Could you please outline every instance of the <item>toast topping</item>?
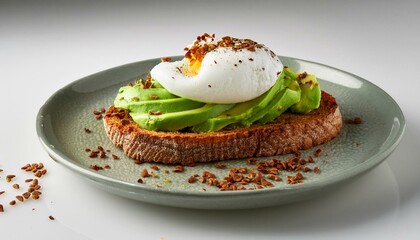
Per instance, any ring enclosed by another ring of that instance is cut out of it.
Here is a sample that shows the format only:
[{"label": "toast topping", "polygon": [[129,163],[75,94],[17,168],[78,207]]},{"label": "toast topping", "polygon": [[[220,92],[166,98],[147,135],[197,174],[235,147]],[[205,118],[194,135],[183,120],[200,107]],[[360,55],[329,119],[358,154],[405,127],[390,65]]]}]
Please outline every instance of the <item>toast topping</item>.
[{"label": "toast topping", "polygon": [[122,109],[127,110],[134,121],[142,128],[147,130],[162,131],[182,131],[186,130],[196,132],[210,132],[217,131],[228,128],[233,128],[248,127],[253,124],[264,124],[272,121],[289,109],[293,112],[300,113],[307,113],[319,107],[321,92],[319,85],[315,76],[305,72],[300,74],[296,73],[289,67],[285,67],[279,75],[277,80],[273,87],[259,97],[252,100],[234,104],[215,104],[199,102],[177,96],[172,94],[155,80],[149,77],[145,80],[137,80],[134,84],[130,84],[121,88],[114,102],[115,107]]},{"label": "toast topping", "polygon": [[[278,56],[262,44],[249,39],[241,39],[228,36],[216,40],[214,35],[205,34],[197,37],[192,45],[185,48],[184,60],[174,62],[168,57],[161,58],[161,62],[152,69],[149,76],[144,80],[138,80],[120,89],[114,103],[115,107],[129,112],[132,119],[143,129],[155,131],[177,131],[210,132],[226,129],[248,127],[254,124],[265,124],[274,120],[284,112],[289,110],[295,113],[306,114],[319,107],[321,98],[321,89],[315,76],[307,73],[295,73],[291,68],[283,66]],[[101,119],[102,115],[98,112],[97,118]]]},{"label": "toast topping", "polygon": [[279,58],[269,49],[265,46],[249,39],[243,39],[226,36],[220,39],[215,39],[215,35],[203,34],[202,36],[198,36],[194,43],[184,49],[186,52],[183,59],[171,62],[165,58],[150,71],[151,77],[157,80],[170,92],[178,96],[201,102],[208,103],[229,104],[243,102],[259,97],[271,88],[275,83],[277,79],[277,72],[281,71],[283,66]]}]

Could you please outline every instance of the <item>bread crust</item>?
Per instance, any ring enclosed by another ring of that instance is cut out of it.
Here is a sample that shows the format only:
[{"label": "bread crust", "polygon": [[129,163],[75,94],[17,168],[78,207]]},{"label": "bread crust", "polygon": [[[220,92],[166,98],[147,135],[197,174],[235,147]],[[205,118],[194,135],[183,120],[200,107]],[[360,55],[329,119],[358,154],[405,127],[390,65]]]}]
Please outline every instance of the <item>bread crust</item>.
[{"label": "bread crust", "polygon": [[132,120],[127,111],[111,106],[106,113],[104,119],[104,126],[107,134],[114,145],[121,147],[127,156],[140,161],[188,165],[200,162],[207,162],[242,158],[259,157],[264,157],[292,153],[319,145],[331,140],[338,135],[342,126],[342,117],[338,106],[334,97],[323,91],[319,108],[307,114],[301,115],[288,112],[284,113],[273,122],[262,125],[253,125],[247,128],[242,128],[209,133],[174,132],[152,131],[142,129]]}]

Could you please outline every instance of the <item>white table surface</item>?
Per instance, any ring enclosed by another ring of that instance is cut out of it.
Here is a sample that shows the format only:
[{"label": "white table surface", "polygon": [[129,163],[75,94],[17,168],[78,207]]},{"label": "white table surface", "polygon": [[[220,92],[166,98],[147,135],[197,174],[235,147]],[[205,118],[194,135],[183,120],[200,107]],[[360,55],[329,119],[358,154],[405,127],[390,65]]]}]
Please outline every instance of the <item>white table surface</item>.
[{"label": "white table surface", "polygon": [[[279,1],[237,1],[194,2],[182,1],[131,2],[115,1],[53,1],[40,3],[15,1],[0,1],[0,101],[2,105],[0,144],[0,190],[7,190],[0,198],[6,212],[0,214],[0,239],[255,239],[420,239],[420,112],[419,108],[420,32],[420,1]],[[126,199],[101,191],[50,159],[39,142],[35,129],[36,114],[42,105],[54,92],[75,80],[99,71],[127,63],[163,56],[183,54],[183,48],[204,32],[254,39],[268,46],[279,55],[291,56],[327,64],[364,77],[389,93],[403,109],[407,123],[406,132],[399,146],[389,158],[368,174],[334,192],[313,200],[271,208],[233,211],[203,211],[156,206]],[[33,162],[43,162],[49,171],[40,181],[43,192],[42,199],[9,206],[9,201],[20,192],[5,181],[6,174],[17,174],[16,182],[21,182],[30,175],[19,170],[22,165]]]}]

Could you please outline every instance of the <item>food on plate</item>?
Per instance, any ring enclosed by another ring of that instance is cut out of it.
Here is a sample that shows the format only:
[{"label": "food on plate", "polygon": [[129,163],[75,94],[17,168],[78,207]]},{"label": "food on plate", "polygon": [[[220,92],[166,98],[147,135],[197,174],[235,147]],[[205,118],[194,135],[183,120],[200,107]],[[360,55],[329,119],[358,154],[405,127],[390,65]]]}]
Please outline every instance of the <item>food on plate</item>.
[{"label": "food on plate", "polygon": [[120,88],[113,105],[109,108],[104,117],[104,124],[106,132],[115,145],[121,147],[128,156],[141,161],[184,164],[242,158],[269,156],[291,153],[327,142],[339,134],[342,124],[341,113],[333,96],[321,90],[320,86],[315,76],[306,72],[296,73],[289,67],[283,65],[277,55],[263,45],[249,39],[241,39],[230,37],[216,39],[214,35],[203,34],[191,45],[185,48],[186,52],[183,59],[175,61],[165,58],[151,70],[150,75],[145,79],[141,79]]}]

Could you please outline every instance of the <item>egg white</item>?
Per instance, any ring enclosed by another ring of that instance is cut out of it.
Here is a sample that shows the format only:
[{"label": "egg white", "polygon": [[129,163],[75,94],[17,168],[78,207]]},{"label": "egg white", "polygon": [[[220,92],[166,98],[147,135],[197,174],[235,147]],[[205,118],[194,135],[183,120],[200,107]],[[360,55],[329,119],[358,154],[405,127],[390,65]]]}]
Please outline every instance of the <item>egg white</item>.
[{"label": "egg white", "polygon": [[261,95],[272,87],[277,79],[277,73],[281,71],[283,66],[277,56],[273,56],[267,48],[256,48],[254,52],[246,49],[235,50],[227,47],[221,47],[207,53],[202,61],[200,70],[196,76],[185,76],[183,68],[187,68],[189,64],[189,60],[184,58],[180,61],[172,62],[163,62],[155,66],[151,71],[151,77],[158,81],[162,85],[170,92],[178,96],[202,102],[222,104],[244,102],[255,98]]}]

